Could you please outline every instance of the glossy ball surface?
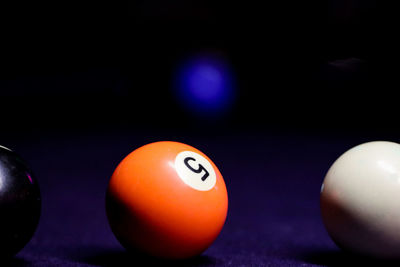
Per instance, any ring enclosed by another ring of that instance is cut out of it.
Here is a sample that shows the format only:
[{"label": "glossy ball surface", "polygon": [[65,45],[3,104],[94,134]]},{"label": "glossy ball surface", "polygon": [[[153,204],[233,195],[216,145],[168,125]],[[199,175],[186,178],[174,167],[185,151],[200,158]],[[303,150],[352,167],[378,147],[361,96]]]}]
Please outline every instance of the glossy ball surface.
[{"label": "glossy ball surface", "polygon": [[32,237],[38,225],[41,209],[41,199],[39,185],[24,161],[16,154],[7,148],[0,146],[0,255],[5,256],[12,256],[20,251],[29,241]]},{"label": "glossy ball surface", "polygon": [[135,150],[120,163],[113,174],[109,183],[106,200],[106,208],[109,221],[112,231],[123,246],[129,250],[137,250],[156,257],[174,259],[188,258],[200,254],[209,247],[219,234],[226,219],[228,204],[227,190],[222,176],[215,164],[204,154],[191,146],[182,143],[165,141],[148,144]]},{"label": "glossy ball surface", "polygon": [[400,144],[380,141],[362,144],[351,149],[338,158],[328,171],[321,189],[321,209],[323,221],[327,230],[331,237],[338,246],[353,253],[380,259],[400,259]]}]

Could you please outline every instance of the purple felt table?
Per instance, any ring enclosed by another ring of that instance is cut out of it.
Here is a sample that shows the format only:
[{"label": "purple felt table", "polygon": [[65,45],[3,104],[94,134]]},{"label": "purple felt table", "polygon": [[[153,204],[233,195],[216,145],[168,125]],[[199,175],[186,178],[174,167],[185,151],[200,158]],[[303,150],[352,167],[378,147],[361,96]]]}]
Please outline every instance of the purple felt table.
[{"label": "purple felt table", "polygon": [[[319,209],[319,192],[323,178],[333,161],[343,152],[353,146],[372,138],[354,135],[350,137],[308,133],[275,133],[271,132],[237,133],[228,132],[204,135],[190,133],[161,131],[138,132],[131,130],[111,131],[72,132],[49,132],[27,136],[17,135],[8,135],[2,138],[3,145],[11,147],[27,161],[35,173],[40,183],[43,201],[42,215],[38,229],[31,241],[19,254],[7,262],[6,266],[142,266],[146,264],[180,266],[340,266],[358,263],[363,260],[354,258],[340,251],[329,238],[321,221]],[[112,172],[121,159],[136,148],[147,143],[161,140],[172,140],[187,143],[203,151],[216,163],[224,177],[229,195],[229,210],[226,223],[220,235],[213,245],[199,257],[185,261],[161,261],[125,252],[113,235],[108,225],[104,204],[105,191]]]}]

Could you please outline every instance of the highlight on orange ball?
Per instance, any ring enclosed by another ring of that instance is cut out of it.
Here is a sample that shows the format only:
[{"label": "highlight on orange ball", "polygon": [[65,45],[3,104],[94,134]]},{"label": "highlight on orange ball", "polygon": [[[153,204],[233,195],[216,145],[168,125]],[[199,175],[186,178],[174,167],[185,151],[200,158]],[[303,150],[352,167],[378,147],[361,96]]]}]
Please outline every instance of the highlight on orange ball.
[{"label": "highlight on orange ball", "polygon": [[200,254],[212,244],[219,234],[226,220],[228,205],[228,199],[226,187],[223,177],[214,163],[205,154],[193,147],[182,143],[169,141],[161,141],[142,146],[125,157],[115,170],[110,180],[107,192],[106,203],[107,214],[112,231],[121,244],[128,250],[140,251],[155,257],[174,259],[180,259],[192,257]]}]

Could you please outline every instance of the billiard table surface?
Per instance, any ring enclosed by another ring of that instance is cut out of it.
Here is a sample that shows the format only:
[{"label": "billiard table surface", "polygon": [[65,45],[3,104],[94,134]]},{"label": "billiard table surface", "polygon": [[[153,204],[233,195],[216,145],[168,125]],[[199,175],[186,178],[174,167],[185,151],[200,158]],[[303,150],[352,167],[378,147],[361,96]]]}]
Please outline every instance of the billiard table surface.
[{"label": "billiard table surface", "polygon": [[[42,214],[37,231],[26,247],[12,259],[2,260],[1,266],[192,266],[312,266],[377,265],[374,261],[355,257],[343,252],[333,243],[325,230],[320,216],[319,203],[320,188],[324,177],[331,164],[346,150],[360,143],[376,140],[399,141],[395,135],[367,134],[358,132],[346,133],[331,133],[327,131],[291,131],[267,129],[253,130],[220,131],[215,133],[167,129],[140,130],[136,129],[92,129],[88,130],[56,130],[41,132],[0,134],[1,144],[11,148],[27,161],[39,181],[42,195]],[[120,245],[113,235],[108,224],[105,211],[105,193],[110,176],[119,162],[133,150],[145,144],[162,140],[169,140],[183,142],[198,148],[211,158],[219,168],[226,182],[229,199],[229,208],[226,224],[216,241],[200,256],[185,261],[163,261],[150,258],[133,252],[129,253]]]}]

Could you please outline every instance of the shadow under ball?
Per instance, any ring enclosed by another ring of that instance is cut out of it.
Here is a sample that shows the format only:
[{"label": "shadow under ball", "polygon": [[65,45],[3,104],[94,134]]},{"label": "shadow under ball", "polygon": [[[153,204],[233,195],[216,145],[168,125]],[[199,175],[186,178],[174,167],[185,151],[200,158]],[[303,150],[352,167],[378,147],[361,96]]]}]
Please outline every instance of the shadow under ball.
[{"label": "shadow under ball", "polygon": [[37,227],[39,221],[41,210],[41,198],[39,185],[24,161],[14,152],[4,147],[0,146],[0,255],[11,257],[20,251],[31,239]]}]

